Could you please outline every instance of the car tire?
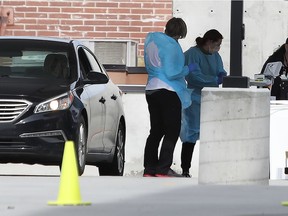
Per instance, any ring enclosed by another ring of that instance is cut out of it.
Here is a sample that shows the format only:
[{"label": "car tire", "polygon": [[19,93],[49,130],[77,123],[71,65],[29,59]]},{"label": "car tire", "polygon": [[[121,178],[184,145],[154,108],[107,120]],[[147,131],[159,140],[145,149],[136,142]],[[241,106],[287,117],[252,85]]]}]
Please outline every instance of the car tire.
[{"label": "car tire", "polygon": [[112,163],[110,164],[100,164],[98,168],[100,177],[101,176],[123,176],[124,171],[125,157],[125,129],[123,123],[120,123],[119,126],[117,134],[115,149]]},{"label": "car tire", "polygon": [[81,116],[80,119],[77,131],[77,138],[75,142],[76,161],[77,161],[78,171],[79,176],[81,176],[84,172],[86,162],[86,158],[87,152],[86,154],[87,146],[87,128],[83,116]]}]

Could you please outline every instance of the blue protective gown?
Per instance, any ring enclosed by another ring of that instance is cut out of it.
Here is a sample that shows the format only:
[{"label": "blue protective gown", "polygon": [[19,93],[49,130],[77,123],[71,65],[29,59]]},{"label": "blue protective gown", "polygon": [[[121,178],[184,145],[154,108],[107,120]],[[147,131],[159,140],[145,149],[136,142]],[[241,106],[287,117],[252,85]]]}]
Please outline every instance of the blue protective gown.
[{"label": "blue protective gown", "polygon": [[211,54],[206,53],[197,46],[192,47],[184,53],[185,57],[185,64],[196,63],[199,65],[199,68],[194,72],[187,75],[186,78],[188,88],[192,90],[191,96],[192,104],[182,112],[182,122],[180,136],[182,142],[196,143],[199,138],[200,132],[200,111],[201,95],[201,91],[203,87],[218,87],[218,74],[223,73],[227,74],[223,67],[223,63],[221,57],[218,52]]},{"label": "blue protective gown", "polygon": [[169,85],[177,94],[180,99],[182,105],[182,109],[187,108],[191,103],[190,94],[190,90],[186,86],[185,76],[189,74],[189,67],[184,65],[185,61],[185,58],[181,47],[177,41],[171,37],[163,33],[159,32],[148,33],[145,42],[145,50],[149,50],[146,46],[154,46],[158,51],[158,55],[155,59],[159,58],[160,66],[155,63],[153,63],[146,52],[144,54],[145,66],[147,70],[148,74],[148,81],[155,77],[159,79]]}]

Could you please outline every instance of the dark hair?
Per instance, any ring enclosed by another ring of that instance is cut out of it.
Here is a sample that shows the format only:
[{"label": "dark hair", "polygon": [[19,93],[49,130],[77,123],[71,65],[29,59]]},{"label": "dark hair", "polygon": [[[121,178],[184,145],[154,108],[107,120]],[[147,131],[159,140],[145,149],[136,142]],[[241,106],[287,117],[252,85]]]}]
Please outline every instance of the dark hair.
[{"label": "dark hair", "polygon": [[280,58],[281,60],[281,58],[286,51],[285,46],[286,43],[287,45],[288,43],[288,38],[287,38],[285,43],[280,46],[275,52],[274,50],[273,56],[276,56]]},{"label": "dark hair", "polygon": [[184,19],[173,17],[167,23],[165,27],[165,34],[166,34],[171,37],[176,37],[178,36],[181,40],[181,38],[185,38],[187,33],[187,28],[186,23],[182,20]]},{"label": "dark hair", "polygon": [[281,58],[279,59],[283,58],[283,54],[286,52],[285,45],[286,44],[284,44],[280,46],[272,55],[277,58]]},{"label": "dark hair", "polygon": [[197,39],[195,40],[197,45],[203,47],[201,46],[205,45],[208,40],[212,40],[213,42],[217,42],[218,40],[223,39],[223,37],[221,33],[215,29],[212,29],[208,31],[204,34],[203,38],[199,37],[195,38]]}]

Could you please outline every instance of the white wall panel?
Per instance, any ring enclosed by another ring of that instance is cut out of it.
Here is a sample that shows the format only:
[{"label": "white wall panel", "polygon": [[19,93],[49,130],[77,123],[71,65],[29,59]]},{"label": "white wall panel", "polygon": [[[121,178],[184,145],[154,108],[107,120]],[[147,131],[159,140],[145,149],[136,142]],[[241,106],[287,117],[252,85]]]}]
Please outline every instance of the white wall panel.
[{"label": "white wall panel", "polygon": [[248,1],[244,1],[244,11],[243,22],[245,23],[246,29],[245,39],[243,42],[243,49],[242,53],[243,57],[243,74],[251,76],[256,73],[260,72],[263,65],[267,58],[278,48],[283,44],[288,36],[288,1],[281,0],[265,1],[254,1],[250,0]]},{"label": "white wall panel", "polygon": [[[243,22],[245,25],[245,40],[243,41],[242,60],[242,75],[253,78],[254,74],[259,73],[265,61],[279,46],[283,44],[288,36],[288,0],[275,0],[271,1],[265,0],[244,0],[243,13]],[[230,31],[231,9],[231,1],[227,0],[218,1],[194,0],[173,0],[173,16],[184,18],[188,28],[188,33],[186,39],[179,40],[184,52],[191,46],[194,46],[196,37],[200,36],[202,37],[207,30],[214,28],[220,31],[224,38],[221,48],[220,53],[223,59],[225,69],[230,73]]]},{"label": "white wall panel", "polygon": [[173,16],[177,17],[181,17],[187,24],[188,32],[186,38],[179,41],[184,51],[195,45],[195,39],[199,36],[203,37],[206,31],[212,29],[216,29],[223,35],[224,39],[221,46],[220,53],[223,59],[224,67],[229,74],[230,42],[230,18],[231,2],[226,0],[224,1],[189,0],[173,0]]}]

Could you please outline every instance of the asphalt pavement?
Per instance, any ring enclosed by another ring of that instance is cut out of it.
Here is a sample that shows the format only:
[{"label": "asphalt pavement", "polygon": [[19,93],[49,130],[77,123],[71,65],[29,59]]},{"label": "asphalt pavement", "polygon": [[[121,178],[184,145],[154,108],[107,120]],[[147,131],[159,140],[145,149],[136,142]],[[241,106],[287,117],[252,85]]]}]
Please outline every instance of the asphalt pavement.
[{"label": "asphalt pavement", "polygon": [[[282,201],[288,201],[288,180],[276,180],[270,181],[270,185],[199,185],[197,178],[158,178],[154,177],[144,178],[140,176],[108,177],[93,175],[85,175],[76,179],[78,182],[78,190],[75,183],[75,179],[71,181],[66,179],[64,183],[58,174],[43,174],[39,175],[31,174],[13,174],[9,173],[0,175],[0,216],[91,216],[113,216],[117,215],[122,216],[173,216],[177,215],[206,216],[288,216],[288,207],[282,205]],[[73,186],[72,193],[83,203],[87,202],[91,205],[47,205],[51,201],[57,201],[59,197],[61,189],[72,182]]]}]

